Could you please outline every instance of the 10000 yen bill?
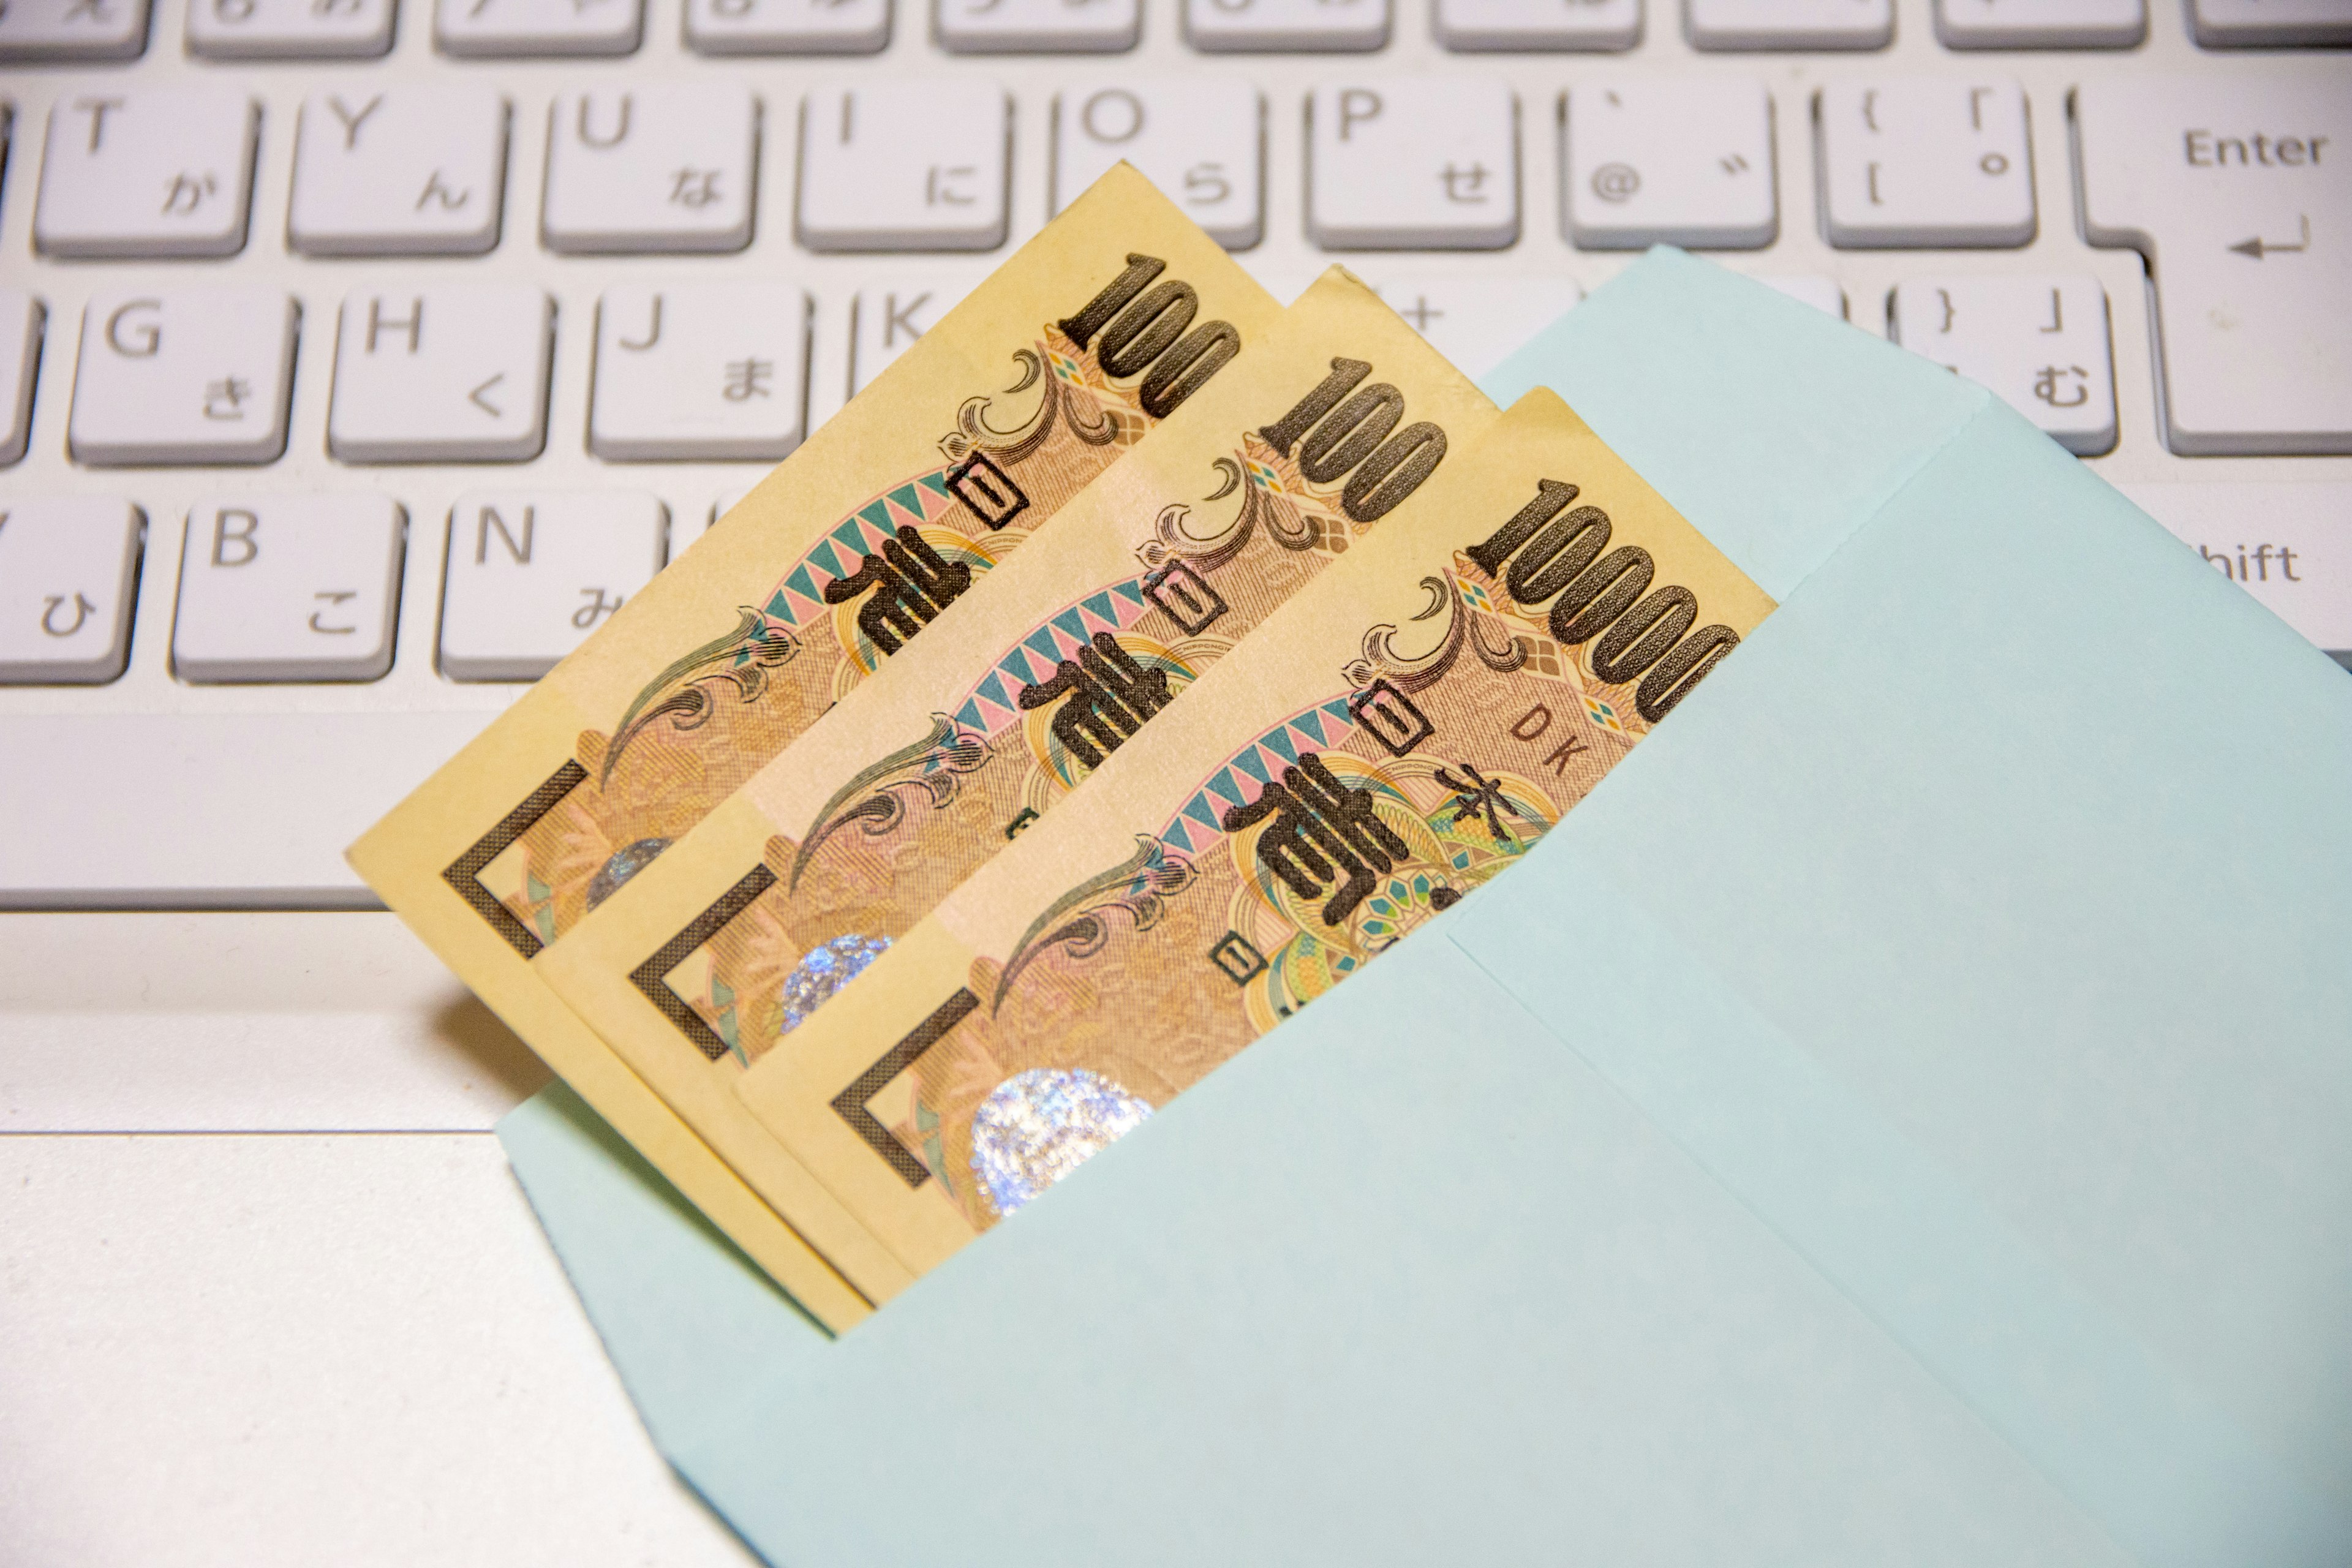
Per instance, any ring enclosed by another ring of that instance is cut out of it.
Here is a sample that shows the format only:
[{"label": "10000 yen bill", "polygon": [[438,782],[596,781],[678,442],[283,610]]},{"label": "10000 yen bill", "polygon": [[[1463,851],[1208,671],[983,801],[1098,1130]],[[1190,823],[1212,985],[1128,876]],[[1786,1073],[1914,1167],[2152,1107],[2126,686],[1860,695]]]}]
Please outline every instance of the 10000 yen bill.
[{"label": "10000 yen bill", "polygon": [[[734,1080],[743,1108],[917,1274],[927,1270],[1229,1058],[1520,857],[1759,622],[1772,604],[1549,393],[1525,397],[1477,444],[1455,452],[1412,502],[1274,614],[1184,699],[1106,760],[1088,783],[969,878],[849,987]],[[628,985],[611,974],[572,994],[603,1016],[624,1007]]]},{"label": "10000 yen bill", "polygon": [[[733,1078],[773,1051],[792,1049],[793,1032],[984,861],[1037,824],[1112,756],[1191,699],[1183,696],[1281,604],[1387,529],[1408,522],[1453,448],[1477,441],[1499,416],[1492,404],[1366,287],[1335,267],[1253,346],[1248,359],[1167,419],[1134,455],[1089,488],[1042,539],[942,616],[924,639],[781,752],[747,786],[601,906],[542,964],[546,980],[789,1222],[793,1193],[764,1179],[774,1143],[732,1095]],[[625,1006],[579,986],[583,971],[627,977]],[[878,1299],[891,1285],[842,1263],[851,1282]]]},{"label": "10000 yen bill", "polygon": [[1145,180],[1121,164],[1068,208],[722,519],[709,533],[352,848],[360,874],[542,1057],[817,1318],[840,1327],[869,1308],[824,1260],[857,1258],[887,1275],[887,1256],[807,1183],[803,1215],[833,1225],[825,1238],[796,1237],[537,981],[530,962],[902,647],[1162,418],[1224,371],[1279,313],[1273,300]]}]

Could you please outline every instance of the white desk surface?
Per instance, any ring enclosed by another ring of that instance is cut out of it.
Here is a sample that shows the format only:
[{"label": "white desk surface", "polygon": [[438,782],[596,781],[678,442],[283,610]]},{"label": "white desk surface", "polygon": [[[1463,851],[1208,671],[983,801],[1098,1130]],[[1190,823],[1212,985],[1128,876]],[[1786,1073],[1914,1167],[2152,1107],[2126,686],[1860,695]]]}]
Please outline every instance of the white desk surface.
[{"label": "white desk surface", "polygon": [[743,1568],[754,1560],[668,1469],[648,1442],[488,1130],[499,1113],[544,1082],[544,1071],[387,915],[0,915],[0,1557],[14,1568],[530,1563]]}]

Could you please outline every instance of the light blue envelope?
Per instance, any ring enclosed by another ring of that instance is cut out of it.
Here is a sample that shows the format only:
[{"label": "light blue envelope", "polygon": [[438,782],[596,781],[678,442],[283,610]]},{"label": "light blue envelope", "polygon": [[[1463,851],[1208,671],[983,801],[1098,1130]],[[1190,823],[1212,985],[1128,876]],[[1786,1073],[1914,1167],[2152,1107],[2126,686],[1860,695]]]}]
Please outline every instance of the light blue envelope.
[{"label": "light blue envelope", "polygon": [[1988,394],[1757,285],[1664,251],[1599,290],[1490,378],[1498,401],[1547,384],[1783,605],[1519,867],[1240,1058],[838,1342],[811,1326],[565,1091],[551,1089],[501,1128],[514,1163],[660,1448],[748,1541],[776,1564],[1271,1563],[2346,1564],[2352,1546],[2352,681]]}]

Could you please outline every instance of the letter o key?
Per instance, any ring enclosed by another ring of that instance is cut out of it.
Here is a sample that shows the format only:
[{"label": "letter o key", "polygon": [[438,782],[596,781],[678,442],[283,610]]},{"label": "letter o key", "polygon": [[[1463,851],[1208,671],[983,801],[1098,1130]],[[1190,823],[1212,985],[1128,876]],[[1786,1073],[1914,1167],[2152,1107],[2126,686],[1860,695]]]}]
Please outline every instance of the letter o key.
[{"label": "letter o key", "polygon": [[[1147,117],[1143,102],[1132,92],[1124,89],[1111,88],[1099,90],[1087,98],[1079,111],[1079,124],[1087,136],[1100,144],[1114,145],[1131,141],[1144,130]],[[1127,122],[1124,129],[1115,129],[1118,119],[1124,118]]]}]

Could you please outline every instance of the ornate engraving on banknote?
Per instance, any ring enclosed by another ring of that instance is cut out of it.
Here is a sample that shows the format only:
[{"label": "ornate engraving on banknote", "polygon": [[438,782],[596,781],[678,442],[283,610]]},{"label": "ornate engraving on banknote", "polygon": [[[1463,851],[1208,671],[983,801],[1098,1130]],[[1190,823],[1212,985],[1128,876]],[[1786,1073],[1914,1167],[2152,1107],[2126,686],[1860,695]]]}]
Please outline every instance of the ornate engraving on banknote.
[{"label": "ornate engraving on banknote", "polygon": [[1241,1049],[1517,860],[1739,641],[1727,626],[1694,629],[1696,596],[1676,585],[1652,586],[1655,563],[1637,545],[1609,552],[1610,520],[1597,507],[1570,508],[1576,487],[1547,484],[1526,510],[1422,584],[1427,599],[1409,627],[1371,626],[1328,698],[1293,713],[1231,754],[1124,862],[1082,880],[1038,917],[1007,954],[974,958],[959,994],[973,1001],[911,1049],[912,1037],[842,1092],[834,1106],[911,1185],[931,1184],[976,1232],[988,1227]]},{"label": "ornate engraving on banknote", "polygon": [[610,731],[582,731],[573,751],[579,776],[522,831],[497,844],[488,835],[446,872],[463,898],[526,958],[551,942],[707,814],[922,627],[1240,351],[1239,334],[1227,322],[1194,322],[1198,296],[1151,257],[1129,255],[1126,268],[1075,316],[1045,327],[1035,342],[1012,351],[1013,378],[1002,392],[963,397],[938,446],[944,462],[877,491],[803,554],[756,605],[737,606],[733,628],[687,652],[639,690]]},{"label": "ornate engraving on banknote", "polygon": [[[670,994],[698,1016],[681,1033],[699,1044],[720,1033],[746,1067],[789,1032],[857,972],[842,963],[842,942],[877,953],[910,928],[1016,831],[1063,797],[1248,631],[1328,565],[1436,468],[1444,441],[1433,424],[1412,427],[1409,455],[1433,454],[1361,520],[1349,514],[1346,490],[1400,423],[1403,400],[1387,385],[1366,388],[1362,412],[1341,410],[1340,430],[1353,445],[1253,431],[1207,465],[1205,494],[1162,506],[1136,552],[1142,571],[1076,601],[1018,634],[950,714],[935,715],[930,734],[866,767],[833,796],[801,839],[772,837],[764,859],[776,879],[744,916],[698,952]],[[1307,396],[1325,412],[1371,371],[1364,361],[1345,361]],[[804,967],[814,962],[831,984],[819,987]]]},{"label": "ornate engraving on banknote", "polygon": [[793,857],[785,889],[796,889],[813,858],[843,828],[856,823],[869,839],[887,837],[907,823],[910,800],[917,795],[935,811],[957,800],[963,780],[985,765],[989,755],[985,737],[940,713],[927,736],[861,770],[828,801]]},{"label": "ornate engraving on banknote", "polygon": [[[1156,516],[1135,574],[1076,600],[1014,635],[949,713],[933,715],[929,731],[859,771],[827,800],[803,837],[774,836],[762,858],[776,878],[765,893],[697,952],[670,986],[704,1026],[680,1032],[699,1045],[709,1030],[726,1033],[738,1063],[752,1062],[808,1016],[796,1000],[824,1001],[856,974],[838,961],[844,942],[878,952],[907,931],[1003,842],[1024,812],[1034,821],[1225,652],[1239,637],[1349,545],[1355,530],[1339,510],[1338,486],[1312,486],[1254,435],[1209,467],[1207,493],[1199,503],[1171,502]],[[1217,624],[1189,634],[1161,590],[1180,570],[1192,585],[1181,605],[1195,616],[1207,595],[1216,595]],[[819,991],[803,966],[813,962],[836,983]],[[1213,524],[1197,521],[1213,505],[1222,512]]]},{"label": "ornate engraving on banknote", "polygon": [[1195,874],[1190,858],[1171,852],[1161,838],[1139,836],[1137,850],[1129,860],[1065,893],[1029,926],[1007,960],[991,998],[992,1008],[1001,1008],[1007,992],[1032,961],[1059,947],[1073,961],[1082,961],[1098,953],[1111,934],[1113,914],[1123,916],[1127,926],[1137,932],[1149,931],[1165,911],[1168,900],[1192,885]]}]

